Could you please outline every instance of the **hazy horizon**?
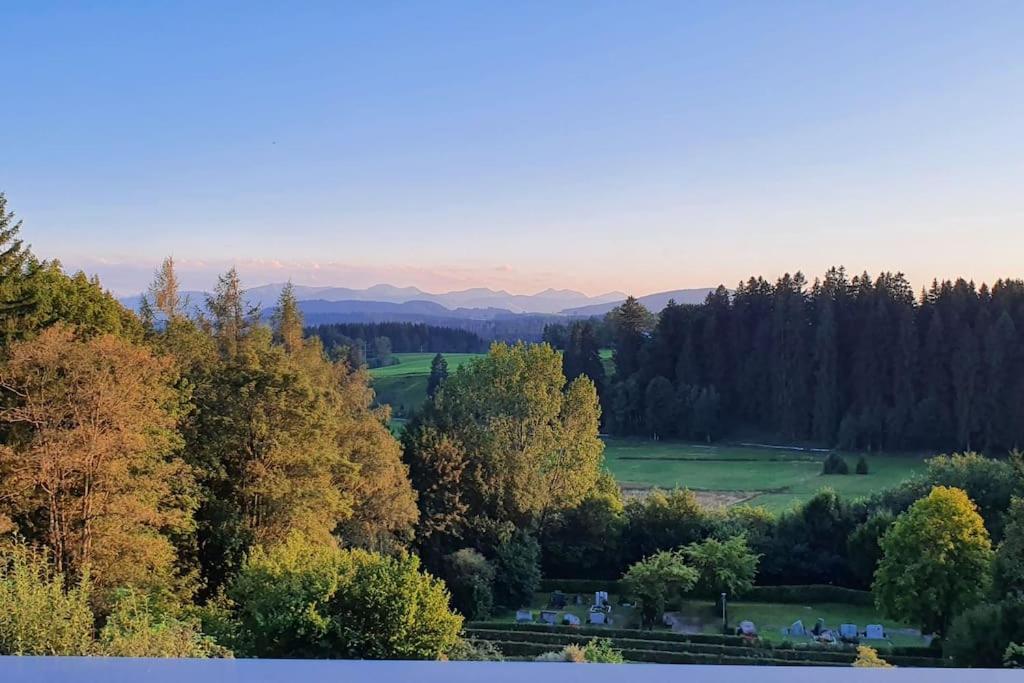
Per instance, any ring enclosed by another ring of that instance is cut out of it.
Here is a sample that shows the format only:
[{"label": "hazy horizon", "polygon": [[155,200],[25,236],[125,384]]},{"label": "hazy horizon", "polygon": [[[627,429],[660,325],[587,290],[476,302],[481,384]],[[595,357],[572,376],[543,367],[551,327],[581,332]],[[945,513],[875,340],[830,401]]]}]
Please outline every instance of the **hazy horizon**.
[{"label": "hazy horizon", "polygon": [[260,3],[147,5],[52,3],[5,7],[5,89],[10,105],[0,110],[4,155],[0,184],[37,254],[95,274],[118,294],[142,291],[162,256],[175,255],[186,287],[209,288],[216,274],[235,262],[249,285],[280,281],[361,288],[380,282],[435,292],[481,286],[527,294],[554,287],[595,295],[614,290],[638,294],[727,284],[758,273],[770,278],[800,269],[812,279],[836,263],[858,272],[903,271],[918,290],[935,278],[962,276],[979,282],[1023,275],[1018,258],[1024,251],[1024,89],[1024,5],[1011,3],[705,4],[652,3],[644,7],[607,3],[522,3],[471,7],[445,3],[357,6],[313,3],[285,8]]}]

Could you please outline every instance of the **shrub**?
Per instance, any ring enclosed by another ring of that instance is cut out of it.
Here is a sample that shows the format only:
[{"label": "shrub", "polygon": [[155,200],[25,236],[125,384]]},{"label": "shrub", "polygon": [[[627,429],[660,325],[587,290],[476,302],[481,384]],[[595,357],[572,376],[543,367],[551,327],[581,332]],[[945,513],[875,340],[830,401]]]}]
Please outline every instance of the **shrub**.
[{"label": "shrub", "polygon": [[42,552],[36,552],[23,545],[15,545],[6,549],[0,559],[0,654],[15,655],[81,656],[91,654],[93,647],[93,615],[89,605],[91,584],[87,572],[78,586],[67,586],[63,574],[51,570],[48,556]]},{"label": "shrub", "polygon": [[892,666],[878,656],[878,652],[875,649],[868,646],[859,646],[857,649],[857,657],[851,666],[861,668],[892,668]]},{"label": "shrub", "polygon": [[537,541],[526,532],[516,531],[510,539],[497,546],[493,563],[495,571],[494,588],[494,598],[497,603],[507,607],[516,607],[529,604],[540,583],[540,547]]},{"label": "shrub", "polygon": [[623,663],[624,659],[621,651],[614,649],[610,639],[605,638],[603,639],[595,639],[586,644],[583,649],[585,660],[591,663]]},{"label": "shrub", "polygon": [[471,637],[461,639],[447,652],[447,659],[453,661],[504,661],[504,656],[494,643],[488,640],[479,639]]},{"label": "shrub", "polygon": [[447,586],[451,592],[451,605],[469,619],[483,619],[490,615],[493,604],[493,587],[495,572],[491,565],[481,553],[469,548],[464,548],[445,557]]},{"label": "shrub", "polygon": [[849,468],[845,459],[837,453],[831,452],[824,460],[823,465],[822,474],[829,475],[845,475],[849,474]]},{"label": "shrub", "polygon": [[218,645],[212,637],[203,634],[197,620],[181,619],[158,608],[136,591],[123,590],[115,593],[113,610],[100,634],[98,646],[103,656],[136,657],[189,658],[232,657],[231,651]]},{"label": "shrub", "polygon": [[866,458],[862,455],[858,460],[856,464],[856,474],[861,475],[865,475],[869,474],[869,467]]},{"label": "shrub", "polygon": [[1003,665],[1005,668],[1024,669],[1024,646],[1012,642],[1007,648],[1004,654]]},{"label": "shrub", "polygon": [[1014,642],[1024,642],[1024,598],[1015,596],[998,603],[983,603],[968,609],[954,619],[948,635],[943,644],[944,652],[959,667],[983,667],[994,668],[1002,666],[1007,646]]},{"label": "shrub", "polygon": [[342,550],[337,547],[313,543],[295,534],[284,543],[267,550],[256,548],[230,587],[227,595],[236,603],[235,616],[239,625],[239,640],[247,654],[260,657],[355,658],[378,659],[437,659],[458,645],[463,618],[449,610],[447,593],[441,581],[419,571],[419,559],[412,555],[393,557],[357,550]]}]

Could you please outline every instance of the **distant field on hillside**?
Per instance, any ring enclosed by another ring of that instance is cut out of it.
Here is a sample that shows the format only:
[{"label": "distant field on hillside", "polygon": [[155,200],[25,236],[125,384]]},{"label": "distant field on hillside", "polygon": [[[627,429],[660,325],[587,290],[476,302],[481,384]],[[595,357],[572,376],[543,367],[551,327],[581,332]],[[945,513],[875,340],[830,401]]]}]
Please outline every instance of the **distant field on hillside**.
[{"label": "distant field on hillside", "polygon": [[[393,413],[398,416],[406,416],[426,399],[426,389],[432,360],[436,354],[432,353],[400,353],[393,355],[401,361],[395,365],[371,369],[370,373],[378,404],[388,404],[392,406]],[[447,361],[449,372],[453,372],[464,363],[483,354],[461,353],[442,354]]]},{"label": "distant field on hillside", "polygon": [[667,489],[683,487],[702,493],[705,500],[716,497],[726,503],[744,502],[777,511],[787,509],[797,502],[807,500],[823,487],[831,487],[845,497],[864,496],[900,483],[925,467],[922,457],[897,455],[865,455],[869,465],[869,475],[852,474],[859,455],[845,454],[851,471],[850,475],[821,475],[823,454],[796,450],[735,446],[722,446],[608,437],[606,441],[605,463],[626,490],[639,490],[655,486]]}]

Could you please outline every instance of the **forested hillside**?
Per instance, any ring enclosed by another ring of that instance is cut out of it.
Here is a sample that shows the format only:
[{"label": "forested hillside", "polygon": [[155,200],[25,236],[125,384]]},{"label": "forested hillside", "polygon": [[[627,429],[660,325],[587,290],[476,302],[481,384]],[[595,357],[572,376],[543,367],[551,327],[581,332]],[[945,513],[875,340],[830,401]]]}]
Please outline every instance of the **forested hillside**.
[{"label": "forested hillside", "polygon": [[701,306],[669,305],[656,318],[631,299],[608,315],[615,340],[615,377],[603,393],[607,428],[616,433],[711,438],[731,433],[758,434],[792,442],[799,441],[853,449],[981,449],[1001,453],[1024,443],[1024,281],[1000,279],[990,287],[961,280],[934,282],[916,296],[908,281],[899,274],[849,276],[837,267],[809,285],[801,274],[783,276],[773,283],[758,277],[739,284],[732,294],[720,286]]},{"label": "forested hillside", "polygon": [[389,353],[479,353],[487,350],[488,343],[475,333],[466,330],[416,323],[386,322],[382,323],[339,323],[306,328],[306,334],[318,337],[329,354],[339,347],[359,347],[369,349],[381,344],[378,340],[386,339]]}]

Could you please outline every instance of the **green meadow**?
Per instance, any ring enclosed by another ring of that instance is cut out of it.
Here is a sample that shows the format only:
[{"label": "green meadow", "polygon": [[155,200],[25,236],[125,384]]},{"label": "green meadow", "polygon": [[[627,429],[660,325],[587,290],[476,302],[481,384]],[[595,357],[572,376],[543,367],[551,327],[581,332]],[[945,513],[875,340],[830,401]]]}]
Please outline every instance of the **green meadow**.
[{"label": "green meadow", "polygon": [[869,475],[853,474],[859,454],[844,454],[851,471],[849,475],[822,475],[821,471],[824,454],[798,450],[728,445],[711,445],[606,437],[605,462],[618,481],[629,490],[640,491],[648,487],[687,488],[705,494],[720,494],[720,502],[732,503],[743,502],[779,511],[806,500],[822,488],[830,486],[845,497],[860,497],[900,483],[926,467],[921,456],[865,454],[869,467]]},{"label": "green meadow", "polygon": [[[371,369],[370,373],[377,403],[391,405],[395,416],[407,416],[426,399],[427,382],[434,353],[400,353],[392,355],[399,360],[399,364]],[[450,373],[466,362],[484,354],[462,353],[444,354]]]}]

